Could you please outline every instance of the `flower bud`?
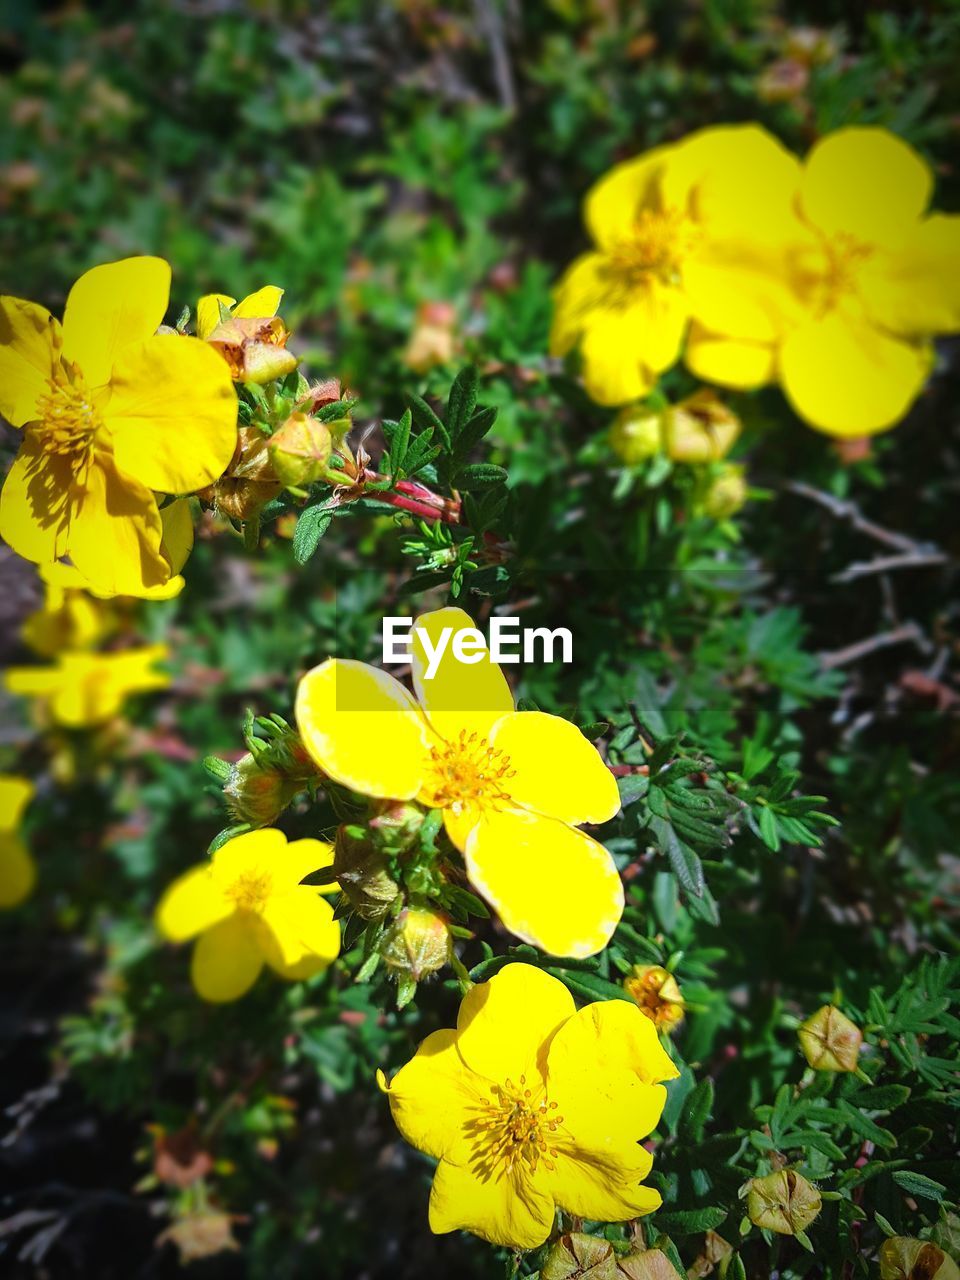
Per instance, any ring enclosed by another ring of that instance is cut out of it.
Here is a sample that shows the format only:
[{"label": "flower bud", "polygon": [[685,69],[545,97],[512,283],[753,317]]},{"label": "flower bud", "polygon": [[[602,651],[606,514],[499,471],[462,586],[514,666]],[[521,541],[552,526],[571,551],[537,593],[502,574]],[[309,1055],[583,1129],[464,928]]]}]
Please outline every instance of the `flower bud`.
[{"label": "flower bud", "polygon": [[621,1275],[631,1280],[677,1280],[677,1273],[673,1265],[660,1249],[650,1249],[631,1254],[618,1260],[618,1268]]},{"label": "flower bud", "polygon": [[792,1170],[782,1170],[760,1178],[755,1178],[746,1183],[747,1210],[751,1223],[779,1234],[796,1235],[803,1230],[819,1215],[822,1201],[819,1191],[806,1179]]},{"label": "flower bud", "polygon": [[610,429],[608,440],[611,448],[624,463],[631,465],[641,462],[659,453],[663,447],[663,429],[662,416],[642,406],[627,406],[618,413]]},{"label": "flower bud", "polygon": [[257,757],[247,753],[233,765],[229,778],[223,789],[225,801],[233,817],[242,822],[247,822],[256,827],[269,825],[284,811],[299,790],[303,790],[303,781],[284,777],[277,769],[261,765]]},{"label": "flower bud", "polygon": [[283,323],[278,317],[260,318],[242,318],[232,317],[223,321],[212,331],[207,340],[217,349],[227,362],[235,381],[263,384],[285,376],[297,367],[298,359],[284,348],[289,335]]},{"label": "flower bud", "polygon": [[456,310],[451,304],[442,302],[426,302],[418,306],[414,330],[402,357],[405,364],[416,373],[423,374],[435,367],[449,362],[456,353],[458,344],[455,336]]},{"label": "flower bud", "polygon": [[554,1243],[540,1272],[541,1280],[620,1280],[615,1253],[610,1243],[602,1239],[579,1233],[570,1233],[562,1236]]},{"label": "flower bud", "polygon": [[171,1226],[157,1237],[157,1244],[161,1245],[167,1241],[174,1243],[179,1251],[180,1261],[184,1265],[196,1260],[212,1256],[225,1250],[238,1251],[239,1245],[232,1233],[233,1216],[214,1210],[200,1209],[176,1218]]},{"label": "flower bud", "polygon": [[358,915],[367,920],[381,919],[387,914],[399,894],[399,887],[390,875],[386,857],[368,841],[350,834],[348,828],[341,826],[337,832],[335,843],[334,872],[336,880]]},{"label": "flower bud", "polygon": [[739,420],[711,390],[703,389],[665,411],[664,417],[664,437],[666,452],[673,461],[688,463],[700,463],[718,461],[727,454],[739,435],[741,429]]},{"label": "flower bud", "polygon": [[426,811],[414,802],[382,801],[375,806],[375,812],[368,824],[369,828],[377,833],[377,841],[387,848],[402,851],[410,847],[418,835],[426,817]]},{"label": "flower bud", "polygon": [[744,474],[744,468],[737,464],[726,464],[721,472],[711,482],[702,499],[702,508],[705,514],[716,520],[728,519],[743,507],[747,498],[747,485]]},{"label": "flower bud", "polygon": [[895,1236],[884,1240],[879,1252],[880,1274],[881,1280],[960,1280],[960,1270],[955,1262],[937,1245],[932,1242],[912,1238]]},{"label": "flower bud", "polygon": [[331,432],[327,425],[302,413],[293,413],[269,440],[269,454],[276,477],[286,486],[298,486],[311,484],[323,476],[331,451]]},{"label": "flower bud", "polygon": [[432,911],[416,909],[404,909],[385,933],[380,946],[381,955],[390,970],[399,976],[406,976],[416,982],[441,968],[448,961],[450,949],[450,937],[445,919]]},{"label": "flower bud", "polygon": [[659,1030],[668,1032],[681,1022],[684,1016],[684,1004],[680,988],[672,974],[662,967],[653,965],[636,965],[622,983],[624,988],[645,1015],[652,1020]]},{"label": "flower bud", "polygon": [[255,516],[263,506],[281,491],[282,486],[275,476],[269,455],[267,438],[256,428],[244,427],[238,433],[238,444],[233,459],[224,475],[213,484],[200,491],[198,497],[214,506],[216,510],[237,521],[246,521]]},{"label": "flower bud", "polygon": [[705,1234],[702,1249],[687,1272],[688,1280],[694,1280],[711,1275],[719,1265],[721,1278],[725,1274],[729,1259],[733,1253],[733,1247],[722,1236],[709,1229]]},{"label": "flower bud", "polygon": [[801,1047],[808,1063],[813,1069],[840,1072],[851,1072],[856,1071],[863,1038],[861,1030],[834,1006],[824,1005],[801,1025],[798,1032]]}]

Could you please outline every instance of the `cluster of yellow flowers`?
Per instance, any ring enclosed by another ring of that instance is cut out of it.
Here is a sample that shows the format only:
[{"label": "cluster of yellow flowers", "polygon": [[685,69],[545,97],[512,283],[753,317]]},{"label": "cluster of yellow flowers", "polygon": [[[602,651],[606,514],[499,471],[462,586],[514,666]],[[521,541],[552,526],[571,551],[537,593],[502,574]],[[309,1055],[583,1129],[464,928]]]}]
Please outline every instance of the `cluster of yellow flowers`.
[{"label": "cluster of yellow flowers", "polygon": [[704,380],[735,389],[779,382],[800,418],[834,436],[863,436],[890,428],[905,415],[922,388],[933,363],[932,337],[960,329],[960,217],[927,213],[934,181],[929,167],[907,144],[882,128],[841,128],[817,142],[803,163],[758,125],[710,127],[619,165],[598,182],[585,199],[585,220],[595,247],[572,264],[557,287],[551,346],[557,356],[579,348],[585,387],[598,403],[616,406],[644,398],[683,352],[689,370]]}]

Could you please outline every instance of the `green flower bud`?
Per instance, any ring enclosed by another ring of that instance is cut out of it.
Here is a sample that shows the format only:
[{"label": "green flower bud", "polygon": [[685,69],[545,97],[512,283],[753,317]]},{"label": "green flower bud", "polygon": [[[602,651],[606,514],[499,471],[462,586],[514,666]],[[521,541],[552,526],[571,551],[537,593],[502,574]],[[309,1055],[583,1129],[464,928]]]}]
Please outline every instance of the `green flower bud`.
[{"label": "green flower bud", "polygon": [[636,464],[660,452],[663,445],[662,420],[661,415],[643,406],[628,406],[619,412],[610,429],[608,439],[610,446],[620,459],[629,465]]},{"label": "green flower bud", "polygon": [[705,514],[716,520],[724,520],[735,514],[745,505],[748,490],[743,467],[737,464],[727,464],[720,473],[710,483],[703,497],[702,508]]},{"label": "green flower bud", "polygon": [[822,1201],[819,1191],[806,1179],[792,1170],[782,1170],[760,1178],[751,1179],[745,1186],[748,1216],[753,1224],[780,1234],[795,1235],[803,1231],[820,1213]]},{"label": "green flower bud", "polygon": [[813,1069],[839,1072],[852,1072],[856,1070],[863,1040],[862,1031],[833,1005],[825,1005],[808,1018],[799,1028],[798,1033],[801,1047],[808,1063]]},{"label": "green flower bud", "polygon": [[404,909],[383,935],[380,947],[382,957],[389,969],[398,975],[407,977],[416,982],[439,969],[448,961],[450,952],[450,937],[446,922],[440,915],[428,910]]},{"label": "green flower bud", "polygon": [[274,434],[269,441],[269,453],[274,471],[280,481],[287,486],[298,486],[312,484],[323,476],[331,453],[331,434],[329,428],[323,423],[302,413],[293,413]]},{"label": "green flower bud", "polygon": [[388,914],[400,891],[396,882],[390,875],[386,856],[367,840],[351,835],[346,827],[340,827],[336,835],[334,863],[335,878],[356,912],[366,920],[378,920]]}]

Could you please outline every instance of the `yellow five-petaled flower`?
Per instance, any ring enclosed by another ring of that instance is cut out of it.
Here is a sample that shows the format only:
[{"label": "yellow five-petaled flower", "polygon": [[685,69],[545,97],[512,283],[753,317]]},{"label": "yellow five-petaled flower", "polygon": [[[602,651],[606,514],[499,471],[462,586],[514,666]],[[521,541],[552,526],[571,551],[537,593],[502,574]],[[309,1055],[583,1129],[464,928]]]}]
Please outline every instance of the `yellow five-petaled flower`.
[{"label": "yellow five-petaled flower", "polygon": [[536,967],[510,963],[488,982],[473,987],[462,1001],[456,1029],[436,1031],[425,1039],[414,1058],[387,1083],[381,1071],[377,1078],[389,1097],[393,1117],[406,1140],[439,1161],[430,1198],[429,1223],[436,1234],[464,1228],[495,1244],[525,1249],[540,1246],[552,1231],[557,1207],[573,1215],[603,1222],[621,1221],[650,1213],[662,1203],[658,1191],[641,1184],[652,1167],[652,1156],[640,1143],[658,1124],[667,1094],[661,1082],[678,1076],[677,1069],[660,1044],[654,1026],[635,1006],[618,1000],[591,1004],[578,1012],[565,986]]},{"label": "yellow five-petaled flower", "polygon": [[171,676],[155,669],[155,664],[170,656],[165,645],[152,645],[108,653],[77,651],[60,652],[54,665],[8,668],[3,675],[3,684],[10,693],[36,699],[43,713],[55,723],[73,729],[86,728],[105,723],[120,712],[126,699],[134,694],[154,691],[169,686]]},{"label": "yellow five-petaled flower", "polygon": [[99,266],[82,275],[69,292],[62,325],[42,306],[12,297],[0,297],[0,412],[16,427],[23,427],[23,442],[0,495],[0,533],[24,558],[43,564],[68,556],[90,587],[105,594],[145,595],[167,583],[179,568],[164,544],[164,524],[154,492],[186,495],[219,478],[232,457],[237,441],[237,402],[229,372],[215,351],[198,339],[157,331],[168,305],[170,268],[161,258],[139,257]]},{"label": "yellow five-petaled flower", "polygon": [[421,634],[426,634],[435,653],[445,627],[455,634],[474,625],[464,611],[449,607],[420,616],[414,624],[413,677],[420,706],[394,677],[358,661],[330,659],[307,674],[299,686],[295,711],[302,740],[321,770],[341,784],[370,797],[411,800],[442,810],[445,830],[464,857],[471,883],[491,902],[509,931],[553,954],[583,956],[597,952],[608,942],[623,912],[623,887],[609,851],[577,827],[584,823],[604,823],[620,809],[617,784],[594,747],[571,722],[539,711],[517,712],[504,674],[484,649],[478,664],[461,664],[448,644],[431,679]]},{"label": "yellow five-petaled flower", "polygon": [[266,963],[283,978],[292,981],[305,979],[325,969],[339,954],[340,932],[331,907],[322,895],[337,891],[338,885],[308,886],[300,883],[307,875],[332,864],[332,847],[313,838],[287,842],[283,832],[268,827],[233,838],[218,849],[209,862],[190,869],[170,886],[157,908],[157,927],[169,941],[180,942],[199,936],[192,955],[191,976],[198,995],[211,1002],[230,1002],[248,992]]}]

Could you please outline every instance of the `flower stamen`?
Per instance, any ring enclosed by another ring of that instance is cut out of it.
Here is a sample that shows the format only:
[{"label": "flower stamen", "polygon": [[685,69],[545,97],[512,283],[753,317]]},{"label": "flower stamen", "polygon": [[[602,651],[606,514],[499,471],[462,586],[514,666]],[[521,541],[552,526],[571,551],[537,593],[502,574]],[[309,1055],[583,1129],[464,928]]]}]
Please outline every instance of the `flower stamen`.
[{"label": "flower stamen", "polygon": [[488,740],[477,733],[461,730],[456,741],[446,741],[431,748],[428,779],[425,784],[425,798],[433,807],[450,808],[458,813],[465,807],[504,803],[510,798],[506,784],[517,772],[511,768],[510,757],[501,750],[490,746]]}]

